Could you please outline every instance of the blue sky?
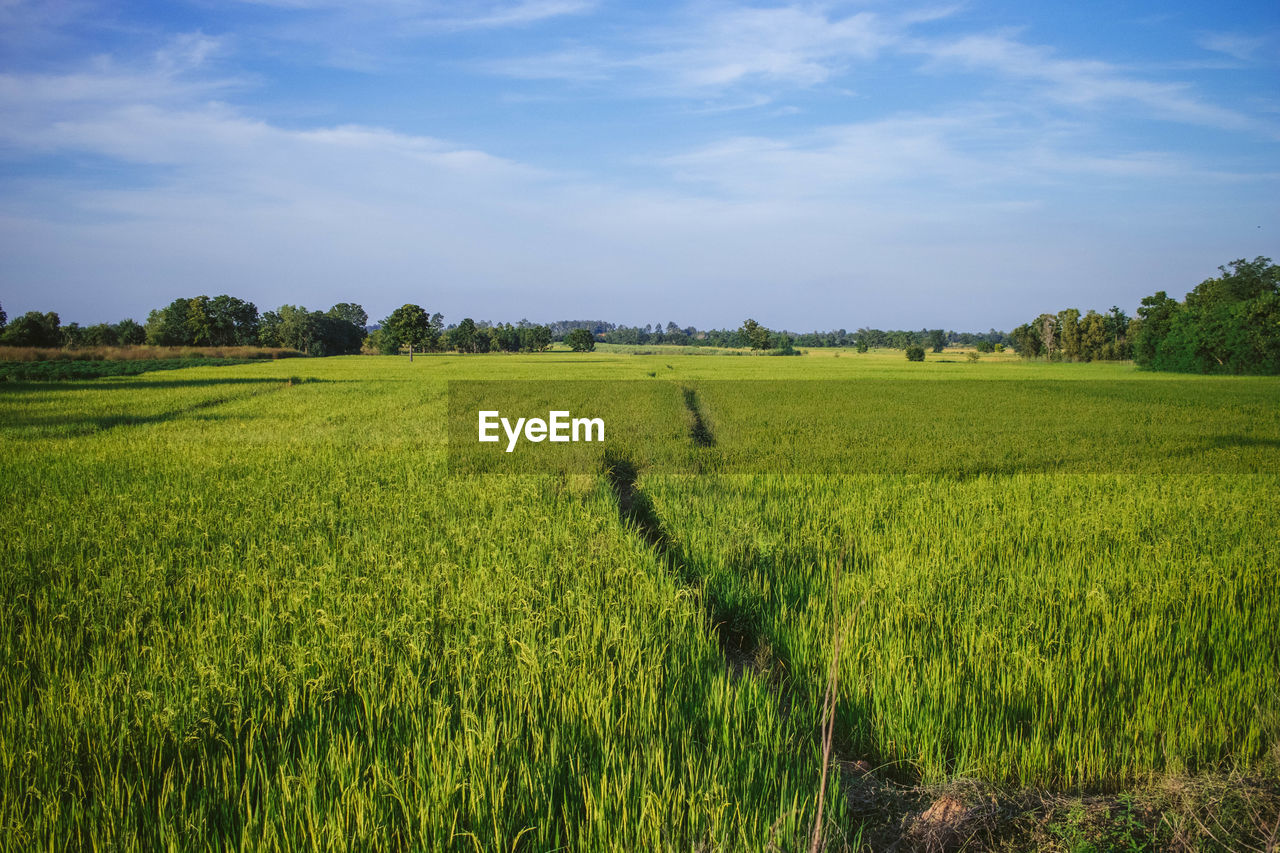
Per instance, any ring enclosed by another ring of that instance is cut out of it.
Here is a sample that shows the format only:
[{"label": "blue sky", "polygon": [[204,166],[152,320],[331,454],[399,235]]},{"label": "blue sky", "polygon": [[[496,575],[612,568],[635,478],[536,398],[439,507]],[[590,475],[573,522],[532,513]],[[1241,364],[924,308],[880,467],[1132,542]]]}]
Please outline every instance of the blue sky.
[{"label": "blue sky", "polygon": [[0,0],[0,302],[11,317],[27,310],[57,310],[65,322],[117,321],[186,295],[232,293],[265,308],[360,301],[375,319],[408,301],[457,319],[582,318],[734,327],[749,315],[774,328],[1010,328],[1047,309],[1134,307],[1158,288],[1179,296],[1236,257],[1280,256],[1280,8],[1274,3],[810,3],[354,0],[208,0],[107,4],[84,0]]}]

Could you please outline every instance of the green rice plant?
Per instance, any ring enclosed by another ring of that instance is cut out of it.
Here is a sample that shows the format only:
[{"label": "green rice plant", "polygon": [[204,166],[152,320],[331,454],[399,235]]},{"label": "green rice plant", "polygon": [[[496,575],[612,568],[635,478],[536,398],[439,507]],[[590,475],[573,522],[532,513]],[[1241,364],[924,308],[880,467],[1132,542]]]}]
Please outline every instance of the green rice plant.
[{"label": "green rice plant", "polygon": [[[905,363],[899,353],[769,359],[599,352],[580,355],[351,357],[204,367],[90,381],[0,385],[0,837],[15,848],[605,850],[806,849],[824,765],[816,729],[832,656],[831,567],[846,554],[837,600],[843,614],[832,747],[841,758],[866,757],[911,781],[974,774],[996,782],[1115,787],[1148,773],[1256,765],[1277,742],[1277,547],[1275,381],[1144,376],[1123,365]],[[638,470],[635,483],[663,537],[644,536],[598,472],[457,474],[448,467],[450,380],[617,380],[663,392],[640,415],[666,418],[672,464]],[[994,429],[990,409],[1031,414],[1056,394],[1077,419],[1036,446],[988,442],[1012,455],[1004,469],[949,462],[956,442],[982,433],[952,427],[958,409]],[[824,806],[828,850],[859,843],[840,774],[831,775]],[[863,382],[867,409],[834,408],[810,379]],[[1079,444],[1101,457],[1120,447],[1122,462],[1040,471],[1028,459],[1080,460]],[[859,441],[916,467],[896,472],[851,464]],[[769,380],[793,387],[763,407],[758,385],[711,380]],[[781,445],[836,467],[781,466]],[[1127,423],[1137,418],[1152,440],[1145,453]],[[715,442],[695,445],[689,431],[699,422]],[[679,383],[641,378],[669,367]]]}]

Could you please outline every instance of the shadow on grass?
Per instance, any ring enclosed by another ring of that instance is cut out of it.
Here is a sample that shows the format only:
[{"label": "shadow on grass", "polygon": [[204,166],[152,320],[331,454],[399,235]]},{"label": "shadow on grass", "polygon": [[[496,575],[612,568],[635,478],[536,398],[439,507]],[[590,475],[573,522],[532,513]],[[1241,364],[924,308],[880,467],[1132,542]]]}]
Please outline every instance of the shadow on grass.
[{"label": "shadow on grass", "polygon": [[196,388],[232,385],[264,385],[333,384],[357,380],[344,380],[289,377],[234,377],[187,379],[170,379],[149,381],[144,379],[132,378],[116,381],[114,376],[93,380],[33,382],[29,381],[0,382],[0,393],[15,394],[34,391],[125,390]]},{"label": "shadow on grass", "polygon": [[[0,431],[24,431],[31,430],[44,437],[73,437],[96,434],[122,427],[143,426],[174,421],[180,419],[220,420],[224,417],[200,413],[222,405],[251,399],[301,384],[299,380],[254,380],[226,382],[206,382],[210,385],[251,383],[253,389],[245,393],[213,397],[188,405],[153,414],[118,413],[72,417],[57,415],[16,416],[0,422]],[[147,386],[161,385],[170,383],[142,383]]]}]

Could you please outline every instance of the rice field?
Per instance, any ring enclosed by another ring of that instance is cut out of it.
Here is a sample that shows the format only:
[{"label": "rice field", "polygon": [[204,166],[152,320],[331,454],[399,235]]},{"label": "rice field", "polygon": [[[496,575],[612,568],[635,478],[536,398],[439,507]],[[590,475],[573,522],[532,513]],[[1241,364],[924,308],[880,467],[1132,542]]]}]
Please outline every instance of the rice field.
[{"label": "rice field", "polygon": [[[1280,736],[1280,546],[1280,382],[1274,379],[1180,378],[1114,365],[1027,364],[1003,357],[906,364],[900,354],[839,351],[789,359],[619,353],[299,359],[75,382],[0,385],[0,643],[0,837],[11,849],[662,850],[808,850],[824,762],[818,732],[833,650],[839,648],[833,749],[842,766],[863,760],[897,784],[942,784],[958,778],[1063,791],[1119,791],[1169,773],[1273,772]],[[451,387],[480,380],[523,381],[550,394],[560,380],[616,386],[651,446],[614,441],[572,468],[552,473],[469,472],[452,465]],[[824,849],[856,849],[867,841],[850,774],[832,772],[821,823]]]}]

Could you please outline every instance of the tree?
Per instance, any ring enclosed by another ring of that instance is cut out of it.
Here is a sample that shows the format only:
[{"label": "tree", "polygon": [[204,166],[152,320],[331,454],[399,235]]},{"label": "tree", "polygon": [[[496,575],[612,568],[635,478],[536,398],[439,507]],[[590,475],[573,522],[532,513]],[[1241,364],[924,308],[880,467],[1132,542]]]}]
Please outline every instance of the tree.
[{"label": "tree", "polygon": [[767,349],[769,344],[770,331],[753,319],[748,318],[742,325],[739,331],[752,349],[759,350]]},{"label": "tree", "polygon": [[405,304],[391,313],[382,323],[384,352],[398,352],[401,346],[411,346],[417,350],[425,350],[433,347],[428,344],[434,344],[432,330],[432,319],[423,308],[415,304]]},{"label": "tree", "polygon": [[585,329],[574,329],[565,335],[564,342],[575,352],[585,352],[594,351],[595,347],[595,337],[591,332]]},{"label": "tree", "polygon": [[1156,294],[1143,298],[1137,312],[1140,322],[1136,332],[1133,346],[1135,362],[1144,366],[1153,364],[1161,343],[1168,336],[1174,317],[1180,308],[1179,303],[1168,296],[1165,291],[1158,291]]},{"label": "tree", "polygon": [[1045,312],[1037,318],[1036,324],[1040,335],[1044,353],[1047,358],[1052,359],[1056,351],[1056,344],[1058,329],[1056,316]]},{"label": "tree", "polygon": [[457,326],[449,331],[449,344],[452,348],[461,353],[474,352],[477,329],[474,319],[464,318]]},{"label": "tree", "polygon": [[131,318],[127,318],[114,325],[116,337],[119,345],[129,346],[140,345],[145,342],[146,335],[145,328]]},{"label": "tree", "polygon": [[146,343],[155,346],[179,346],[187,343],[187,320],[191,300],[179,297],[164,308],[152,310],[149,314],[146,324]]},{"label": "tree", "polygon": [[925,361],[925,353],[924,348],[918,345],[911,345],[905,348],[906,357],[908,361],[921,362]]},{"label": "tree", "polygon": [[77,322],[73,322],[61,328],[61,346],[68,349],[74,349],[83,345],[84,341],[84,331]]},{"label": "tree", "polygon": [[1113,346],[1114,358],[1123,360],[1131,357],[1131,348],[1129,342],[1129,328],[1132,322],[1118,306],[1113,306],[1106,316],[1106,332]]},{"label": "tree", "polygon": [[359,329],[362,335],[368,323],[368,315],[360,305],[355,303],[338,303],[331,307],[327,313],[331,317],[348,322]]},{"label": "tree", "polygon": [[4,311],[2,306],[0,306],[0,334],[2,334],[7,323],[7,315]]},{"label": "tree", "polygon": [[59,316],[54,312],[41,313],[32,311],[26,313],[7,324],[0,342],[6,345],[28,347],[59,347],[62,342]]},{"label": "tree", "polygon": [[1075,360],[1081,357],[1081,347],[1080,310],[1070,307],[1059,312],[1057,316],[1057,326],[1060,336],[1060,351],[1063,358]]},{"label": "tree", "polygon": [[317,347],[313,348],[313,354],[326,355],[352,354],[360,352],[364,336],[364,328],[342,318],[333,316],[332,312],[313,312],[311,316],[315,328]]},{"label": "tree", "polygon": [[180,343],[198,346],[213,346],[214,331],[213,322],[209,309],[209,297],[201,295],[188,300],[188,308],[184,324],[185,330],[184,338]]},{"label": "tree", "polygon": [[1033,358],[1038,356],[1042,350],[1043,344],[1040,334],[1032,324],[1023,324],[1012,331],[1010,335],[1012,344],[1020,356],[1024,358]]},{"label": "tree", "polygon": [[279,307],[276,312],[280,320],[275,331],[276,345],[310,354],[323,355],[323,347],[316,346],[320,339],[320,329],[315,317],[305,307],[285,304]]},{"label": "tree", "polygon": [[520,329],[522,349],[532,352],[541,352],[550,347],[552,340],[550,328],[544,325],[531,325]]},{"label": "tree", "polygon": [[100,323],[85,328],[81,335],[82,342],[85,346],[96,347],[104,347],[117,346],[120,342],[117,327],[104,323]]},{"label": "tree", "polygon": [[1167,333],[1157,346],[1151,365],[1159,369],[1209,373],[1280,373],[1280,269],[1267,258],[1259,256],[1252,261],[1239,259],[1219,268],[1221,275],[1201,282],[1171,316]]},{"label": "tree", "polygon": [[[219,346],[252,346],[258,344],[260,319],[255,304],[224,294],[205,301],[204,308],[207,314],[210,328],[210,345]],[[200,301],[206,297],[198,297]]]},{"label": "tree", "polygon": [[1083,361],[1104,360],[1114,360],[1114,346],[1108,335],[1108,325],[1106,317],[1090,309],[1078,325],[1078,336],[1076,357]]},{"label": "tree", "polygon": [[521,330],[508,323],[494,327],[492,331],[494,343],[494,348],[504,352],[518,352],[521,348]]},{"label": "tree", "polygon": [[259,331],[259,342],[262,347],[281,347],[280,336],[281,317],[276,311],[266,311],[260,316]]},{"label": "tree", "polygon": [[932,352],[939,353],[943,351],[946,343],[946,337],[944,331],[940,329],[935,329],[928,332],[928,342]]}]

